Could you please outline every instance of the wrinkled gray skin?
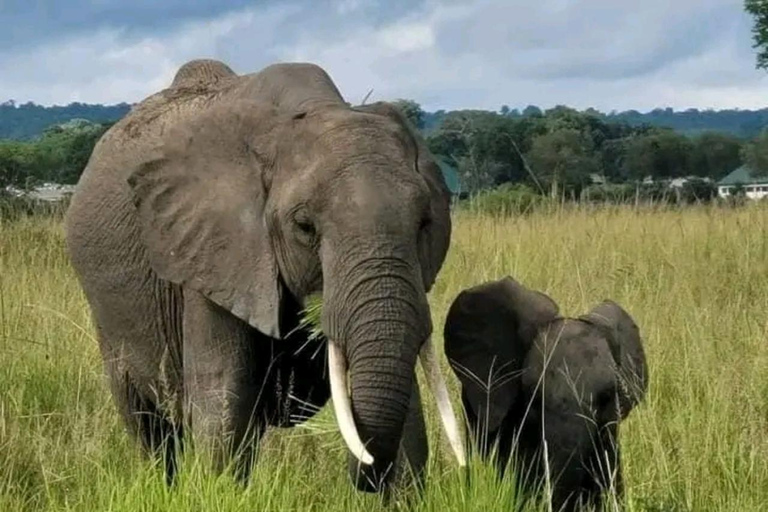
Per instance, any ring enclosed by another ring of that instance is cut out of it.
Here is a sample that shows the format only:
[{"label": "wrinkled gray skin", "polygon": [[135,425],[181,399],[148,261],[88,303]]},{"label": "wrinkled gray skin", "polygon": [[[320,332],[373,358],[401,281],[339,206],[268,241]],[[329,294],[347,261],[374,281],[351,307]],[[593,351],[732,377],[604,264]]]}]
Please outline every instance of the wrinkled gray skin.
[{"label": "wrinkled gray skin", "polygon": [[426,296],[444,260],[450,239],[449,196],[440,172],[422,141],[393,106],[383,103],[350,108],[323,69],[306,63],[275,64],[253,74],[238,76],[220,61],[194,60],[181,67],[170,87],[145,99],[101,138],[77,187],[65,222],[70,257],[92,310],[112,393],[124,422],[149,452],[168,455],[166,470],[170,482],[176,469],[173,450],[181,446],[167,437],[193,432],[196,445],[210,448],[217,469],[234,460],[239,477],[248,478],[250,456],[267,425],[290,426],[311,417],[330,398],[325,347],[306,343],[307,332],[296,331],[301,305],[309,294],[321,291],[324,302],[322,327],[329,340],[340,344],[348,361],[353,414],[361,437],[376,463],[361,468],[350,454],[350,474],[358,488],[371,491],[389,488],[403,460],[420,476],[428,448],[414,369],[418,352],[432,328]]},{"label": "wrinkled gray skin", "polygon": [[528,289],[509,277],[464,290],[450,307],[444,330],[446,355],[462,386],[462,401],[469,424],[470,434],[482,457],[489,459],[496,442],[498,469],[502,475],[513,452],[518,455],[513,463],[527,476],[522,479],[525,485],[542,484],[546,475],[543,463],[543,439],[547,444],[554,510],[576,510],[581,502],[600,506],[602,492],[611,488],[622,494],[621,464],[618,443],[619,424],[642,399],[647,387],[647,368],[639,330],[630,315],[612,300],[603,302],[586,315],[575,319],[562,318],[554,301],[544,294]]}]

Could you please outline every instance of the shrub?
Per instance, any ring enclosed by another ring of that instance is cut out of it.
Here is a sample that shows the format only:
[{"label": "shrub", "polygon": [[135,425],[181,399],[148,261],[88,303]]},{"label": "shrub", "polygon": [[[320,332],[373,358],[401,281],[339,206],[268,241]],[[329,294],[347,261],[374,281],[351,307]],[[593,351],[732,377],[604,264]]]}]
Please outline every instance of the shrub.
[{"label": "shrub", "polygon": [[717,187],[713,182],[698,178],[691,178],[678,188],[676,198],[678,203],[710,202],[717,197]]},{"label": "shrub", "polygon": [[637,194],[637,187],[632,184],[597,184],[589,186],[582,190],[580,197],[581,201],[601,203],[624,204],[634,202]]}]

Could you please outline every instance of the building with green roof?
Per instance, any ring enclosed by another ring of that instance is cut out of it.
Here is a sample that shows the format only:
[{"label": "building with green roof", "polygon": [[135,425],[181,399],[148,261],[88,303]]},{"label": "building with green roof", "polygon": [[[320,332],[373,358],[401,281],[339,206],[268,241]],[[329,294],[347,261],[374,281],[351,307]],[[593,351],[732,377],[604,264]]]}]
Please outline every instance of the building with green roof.
[{"label": "building with green roof", "polygon": [[460,185],[459,176],[456,168],[449,163],[447,159],[439,155],[434,155],[435,159],[442,172],[445,183],[453,196],[460,195]]},{"label": "building with green roof", "polygon": [[768,175],[760,176],[746,166],[741,166],[722,179],[717,183],[719,196],[724,198],[730,196],[733,190],[737,187],[743,187],[747,197],[751,199],[761,199],[768,195]]}]

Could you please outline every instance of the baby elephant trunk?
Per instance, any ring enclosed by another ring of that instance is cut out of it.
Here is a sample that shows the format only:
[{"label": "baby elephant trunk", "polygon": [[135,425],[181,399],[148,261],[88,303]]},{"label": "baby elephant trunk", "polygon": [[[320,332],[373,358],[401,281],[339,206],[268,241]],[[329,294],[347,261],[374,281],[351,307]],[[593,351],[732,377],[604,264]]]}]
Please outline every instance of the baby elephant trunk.
[{"label": "baby elephant trunk", "polygon": [[555,509],[572,510],[580,510],[584,506],[601,506],[604,493],[621,493],[621,481],[620,462],[615,441],[615,425],[599,426],[588,418],[579,418],[569,422],[569,427],[547,432],[547,460],[552,493],[552,504]]}]

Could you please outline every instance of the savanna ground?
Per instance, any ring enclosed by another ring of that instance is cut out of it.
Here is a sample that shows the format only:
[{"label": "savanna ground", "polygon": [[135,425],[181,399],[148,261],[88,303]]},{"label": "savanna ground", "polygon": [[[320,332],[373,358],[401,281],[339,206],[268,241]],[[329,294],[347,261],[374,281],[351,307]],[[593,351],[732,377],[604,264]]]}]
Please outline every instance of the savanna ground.
[{"label": "savanna ground", "polygon": [[[448,305],[463,288],[508,274],[554,297],[565,314],[580,314],[605,297],[624,305],[638,322],[644,337],[651,375],[649,395],[622,426],[621,439],[625,469],[627,509],[642,511],[758,511],[768,506],[768,207],[752,205],[739,208],[697,206],[684,209],[588,208],[565,208],[508,219],[457,212],[451,251],[431,296],[437,345],[442,347],[441,330]],[[123,431],[109,398],[85,300],[66,259],[60,221],[40,217],[0,223],[0,511],[101,511],[384,510],[378,497],[355,492],[347,480],[345,450],[329,407],[303,428],[272,432],[265,441],[251,485],[242,490],[228,478],[209,475],[202,464],[187,460],[177,489],[166,488],[160,471],[140,456]],[[422,499],[406,507],[415,510],[508,511],[515,496],[512,484],[497,482],[490,468],[473,463],[470,486],[454,467],[429,394],[424,392],[431,443],[428,486]],[[457,398],[456,379],[448,372],[449,385]]]}]

